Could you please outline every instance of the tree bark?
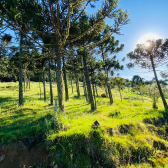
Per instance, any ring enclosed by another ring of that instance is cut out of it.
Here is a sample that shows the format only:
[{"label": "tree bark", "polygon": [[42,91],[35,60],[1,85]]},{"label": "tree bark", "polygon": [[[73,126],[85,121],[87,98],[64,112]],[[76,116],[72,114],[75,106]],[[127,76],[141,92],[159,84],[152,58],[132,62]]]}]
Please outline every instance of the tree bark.
[{"label": "tree bark", "polygon": [[56,84],[56,88],[57,86],[57,75],[58,77],[57,70],[57,64],[56,63],[57,61],[55,59],[55,72],[56,70],[55,76],[56,82],[55,80]]},{"label": "tree bark", "polygon": [[107,84],[106,82],[105,89],[106,97],[108,97],[108,93],[107,88],[108,90]]},{"label": "tree bark", "polygon": [[52,83],[51,70],[51,56],[49,59],[49,75],[50,89],[50,104],[53,105],[53,96],[52,87]]},{"label": "tree bark", "polygon": [[65,92],[65,99],[66,101],[69,100],[68,87],[67,82],[66,69],[64,57],[62,58],[63,60],[63,70],[64,78]]},{"label": "tree bark", "polygon": [[113,99],[110,85],[111,84],[107,83],[108,92],[110,100],[110,105],[114,104],[113,103]]},{"label": "tree bark", "polygon": [[95,84],[95,88],[97,96],[98,98],[98,93],[96,83]]},{"label": "tree bark", "polygon": [[64,89],[63,84],[63,76],[62,69],[61,64],[62,66],[61,61],[61,56],[59,52],[59,48],[57,46],[56,48],[57,62],[57,72],[58,76],[57,77],[57,86],[59,101],[59,110],[60,112],[64,112],[65,109],[64,104],[64,93],[63,89],[64,91],[63,87]]},{"label": "tree bark", "polygon": [[76,76],[76,86],[77,96],[80,97],[80,93],[79,84],[79,79],[77,74]]},{"label": "tree bark", "polygon": [[41,99],[41,89],[40,80],[40,76],[39,78],[39,83],[40,95],[40,101]]},{"label": "tree bark", "polygon": [[[22,106],[23,104],[23,94],[22,79],[22,64],[21,55],[19,57],[19,106]],[[20,42],[20,48],[21,46],[20,50],[20,54],[23,54],[22,53],[22,42],[23,36],[21,33]]]},{"label": "tree bark", "polygon": [[73,88],[72,77],[71,77],[70,81],[71,79],[71,84],[72,92],[73,94]]},{"label": "tree bark", "polygon": [[114,104],[113,103],[113,99],[111,89],[109,82],[108,75],[108,71],[106,69],[106,75],[107,75],[106,79],[106,83],[108,90],[108,92],[110,100],[110,105]]},{"label": "tree bark", "polygon": [[[22,81],[22,61],[20,55],[19,57],[19,106],[22,106],[23,104],[23,94]],[[22,52],[20,48],[20,54]]]},{"label": "tree bark", "polygon": [[26,87],[28,88],[29,83],[28,78],[27,76],[26,81]]},{"label": "tree bark", "polygon": [[44,95],[44,100],[46,103],[46,93],[45,82],[45,78],[44,65],[43,66],[43,83]]},{"label": "tree bark", "polygon": [[87,58],[87,54],[86,51],[83,55],[84,70],[85,77],[87,86],[88,95],[89,99],[89,103],[91,104],[91,111],[94,111],[95,109],[94,101],[93,98],[91,85],[90,81],[89,76],[87,65],[87,60],[86,62]]},{"label": "tree bark", "polygon": [[105,87],[107,87],[105,83],[104,88],[105,92],[107,98],[108,97],[107,88]]},{"label": "tree bark", "polygon": [[164,97],[164,94],[163,93],[159,82],[158,79],[156,72],[154,63],[153,58],[152,54],[151,56],[150,54],[150,58],[153,70],[155,78],[155,80],[156,80],[160,95],[162,99],[163,104],[166,111],[168,112],[168,108],[167,103]]},{"label": "tree bark", "polygon": [[90,102],[88,100],[88,97],[86,85],[85,76],[83,74],[83,83],[84,95],[86,98],[86,102]]},{"label": "tree bark", "polygon": [[157,109],[157,106],[155,97],[154,95],[153,102],[153,108],[156,109]]},{"label": "tree bark", "polygon": [[[107,88],[109,92],[108,81],[108,73],[105,67],[104,66],[104,70],[107,76],[106,80],[105,81],[105,93],[107,98],[109,93],[108,91],[107,93]],[[104,54],[102,46],[101,49],[103,61],[105,61]],[[110,99],[110,105],[111,103],[111,97]],[[110,91],[111,93],[111,88]],[[110,96],[109,95],[109,97],[110,97]]]},{"label": "tree bark", "polygon": [[24,92],[26,92],[26,68],[24,71]]},{"label": "tree bark", "polygon": [[28,81],[29,85],[29,90],[30,88],[30,76],[29,79],[29,83]]},{"label": "tree bark", "polygon": [[92,83],[93,93],[95,105],[95,111],[97,109],[96,98],[95,93],[94,82],[95,84],[93,77],[92,79]]}]

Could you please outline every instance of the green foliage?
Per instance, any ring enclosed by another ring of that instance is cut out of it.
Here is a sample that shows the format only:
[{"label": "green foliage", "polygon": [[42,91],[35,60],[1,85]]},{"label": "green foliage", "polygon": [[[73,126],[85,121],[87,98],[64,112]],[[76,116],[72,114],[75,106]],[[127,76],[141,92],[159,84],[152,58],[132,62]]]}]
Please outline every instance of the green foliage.
[{"label": "green foliage", "polygon": [[138,75],[134,75],[132,81],[131,86],[133,87],[140,86],[144,84],[144,81],[142,80],[145,80]]},{"label": "green foliage", "polygon": [[[139,95],[128,92],[123,89],[123,97],[129,99],[123,99],[122,103],[120,102],[118,92],[114,89],[115,102],[113,107],[109,106],[107,98],[98,97],[97,102],[98,110],[93,113],[90,113],[89,106],[85,101],[84,95],[77,99],[71,92],[69,102],[66,102],[66,115],[62,115],[62,113],[57,113],[58,128],[54,126],[53,117],[53,106],[48,106],[49,102],[49,83],[46,84],[47,94],[47,102],[45,103],[39,99],[39,94],[38,83],[31,82],[31,90],[26,91],[24,106],[20,107],[17,106],[18,92],[18,83],[0,83],[0,101],[1,105],[0,120],[0,144],[11,143],[15,141],[29,139],[33,141],[34,140],[42,138],[49,150],[52,165],[58,164],[60,166],[67,167],[123,167],[135,167],[145,165],[152,168],[151,159],[159,167],[161,163],[165,166],[167,162],[164,153],[166,153],[168,146],[166,132],[167,128],[166,121],[163,117],[163,106],[160,99],[158,99],[158,106],[160,110],[152,109],[150,99],[144,95],[145,102],[140,101]],[[96,128],[92,128],[92,124],[97,120],[102,124]],[[57,90],[54,84],[53,89],[54,97],[57,98],[56,95]],[[99,94],[103,93],[100,87],[98,89]],[[159,150],[162,156],[158,156]],[[80,82],[80,87],[82,86]]]},{"label": "green foliage", "polygon": [[153,69],[151,59],[153,59],[155,66],[155,67],[159,67],[159,66],[164,64],[165,63],[166,63],[167,58],[167,54],[165,53],[163,48],[164,44],[164,41],[161,39],[157,39],[159,40],[148,40],[149,46],[145,46],[145,44],[137,44],[135,50],[127,54],[127,56],[131,61],[128,65],[129,68],[138,67],[146,69]]},{"label": "green foliage", "polygon": [[115,84],[119,89],[123,90],[126,84],[126,82],[123,78],[117,77],[116,77],[112,79],[112,83],[115,87]]},{"label": "green foliage", "polygon": [[[145,85],[144,90],[146,93],[147,91],[152,100],[153,104],[153,108],[158,108],[157,105],[158,100],[160,96],[160,93],[158,87],[156,83],[152,83],[154,84],[146,86]],[[163,91],[166,96],[167,94],[167,88],[163,85],[161,84],[162,91]]]}]

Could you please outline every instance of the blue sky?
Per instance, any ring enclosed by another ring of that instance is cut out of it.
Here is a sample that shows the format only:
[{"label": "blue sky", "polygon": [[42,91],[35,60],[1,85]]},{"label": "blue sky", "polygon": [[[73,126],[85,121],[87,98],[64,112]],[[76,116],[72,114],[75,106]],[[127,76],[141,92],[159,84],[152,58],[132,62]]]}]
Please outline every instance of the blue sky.
[{"label": "blue sky", "polygon": [[[120,32],[125,35],[123,35],[117,36],[119,35],[113,35],[118,39],[119,39],[121,44],[122,43],[126,45],[123,51],[118,54],[118,58],[121,59],[134,49],[136,44],[142,36],[143,36],[149,33],[153,33],[158,35],[159,36],[164,39],[168,37],[168,0],[120,0],[119,5],[122,9],[130,11],[129,12],[129,16],[132,22],[128,25],[124,26],[122,31]],[[137,74],[146,79],[146,80],[150,80],[154,77],[153,72],[148,72],[148,70],[143,71],[143,70],[137,71],[129,70],[125,66],[124,71],[120,71],[120,76],[122,77],[131,79],[133,75]],[[107,23],[110,24],[110,20],[107,20]],[[160,67],[159,70],[163,70],[163,67]],[[124,65],[129,61],[127,59]],[[159,75],[159,71],[158,72],[158,76]],[[140,72],[141,71],[141,73],[137,73]]]},{"label": "blue sky", "polygon": [[[129,18],[131,19],[131,23],[123,27],[122,31],[120,32],[124,35],[113,35],[117,38],[116,39],[120,40],[120,45],[121,43],[125,44],[125,46],[124,50],[117,55],[117,57],[120,61],[124,57],[126,57],[127,53],[133,51],[137,43],[141,37],[147,34],[151,33],[155,34],[164,39],[164,38],[168,38],[168,7],[168,0],[121,0],[119,1],[119,5],[118,7],[129,11]],[[148,70],[139,70],[139,71],[127,69],[126,64],[129,62],[127,58],[126,61],[121,63],[124,65],[124,70],[119,72],[121,77],[130,79],[135,75],[139,75],[147,80],[151,80],[154,77],[153,72],[148,72]],[[96,2],[96,9],[101,7],[100,2]],[[108,24],[113,24],[113,23],[110,19],[106,19]],[[87,9],[88,13],[92,12],[94,12],[89,9]],[[158,69],[163,71],[164,66]],[[12,34],[10,30],[8,32]],[[158,76],[160,77],[159,73],[158,71]]]}]

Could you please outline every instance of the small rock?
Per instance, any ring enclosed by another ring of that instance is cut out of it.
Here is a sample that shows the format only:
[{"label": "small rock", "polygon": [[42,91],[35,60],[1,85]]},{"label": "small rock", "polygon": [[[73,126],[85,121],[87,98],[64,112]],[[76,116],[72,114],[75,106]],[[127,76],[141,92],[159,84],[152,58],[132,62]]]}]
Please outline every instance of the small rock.
[{"label": "small rock", "polygon": [[97,128],[98,126],[102,126],[102,124],[97,120],[93,123],[92,128]]},{"label": "small rock", "polygon": [[0,163],[5,159],[5,155],[1,155],[3,156],[0,156]]},{"label": "small rock", "polygon": [[102,94],[101,97],[106,97],[106,94]]}]

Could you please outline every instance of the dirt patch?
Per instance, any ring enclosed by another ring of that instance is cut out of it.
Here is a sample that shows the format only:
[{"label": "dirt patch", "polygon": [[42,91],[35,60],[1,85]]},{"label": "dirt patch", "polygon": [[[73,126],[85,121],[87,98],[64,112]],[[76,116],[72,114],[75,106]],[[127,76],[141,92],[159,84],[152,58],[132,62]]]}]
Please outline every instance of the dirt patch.
[{"label": "dirt patch", "polygon": [[48,153],[44,145],[37,145],[33,146],[27,150],[26,145],[25,147],[24,143],[19,141],[19,142],[11,144],[10,146],[5,145],[0,147],[0,157],[2,157],[2,161],[0,163],[0,167],[3,168],[25,168],[34,167],[38,168],[43,167],[47,168],[48,166],[49,161],[48,160]]}]

